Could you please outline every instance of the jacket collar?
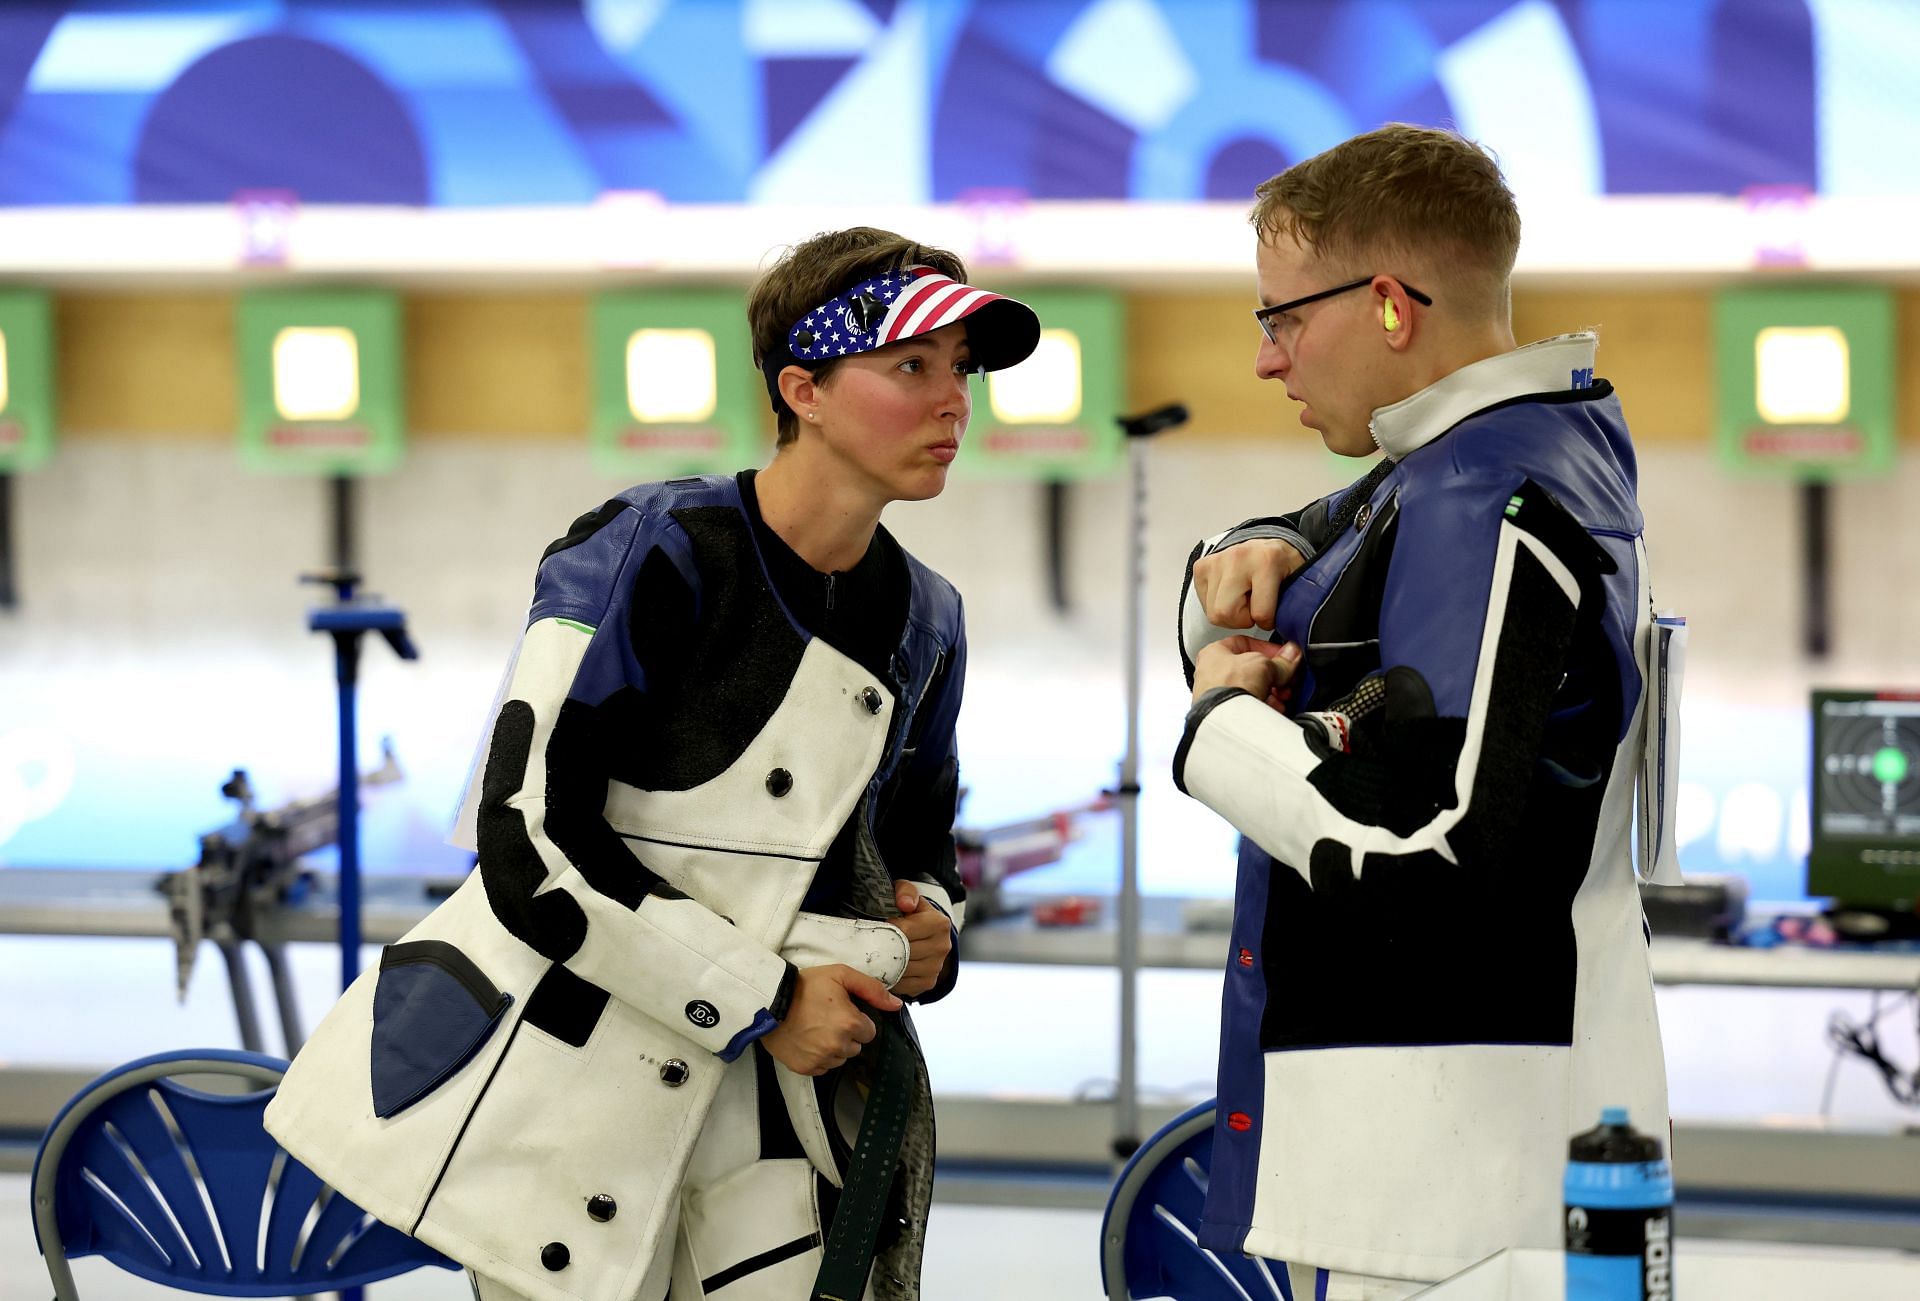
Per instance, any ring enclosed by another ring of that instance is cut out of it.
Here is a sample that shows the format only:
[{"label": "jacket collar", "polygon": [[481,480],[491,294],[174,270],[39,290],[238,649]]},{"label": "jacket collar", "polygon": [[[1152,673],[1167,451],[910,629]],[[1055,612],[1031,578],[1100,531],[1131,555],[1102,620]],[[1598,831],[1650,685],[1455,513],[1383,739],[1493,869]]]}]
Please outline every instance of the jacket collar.
[{"label": "jacket collar", "polygon": [[1554,336],[1465,366],[1399,402],[1375,410],[1369,428],[1377,445],[1396,461],[1441,436],[1465,418],[1494,405],[1524,396],[1583,388],[1592,385],[1598,335],[1589,331]]}]

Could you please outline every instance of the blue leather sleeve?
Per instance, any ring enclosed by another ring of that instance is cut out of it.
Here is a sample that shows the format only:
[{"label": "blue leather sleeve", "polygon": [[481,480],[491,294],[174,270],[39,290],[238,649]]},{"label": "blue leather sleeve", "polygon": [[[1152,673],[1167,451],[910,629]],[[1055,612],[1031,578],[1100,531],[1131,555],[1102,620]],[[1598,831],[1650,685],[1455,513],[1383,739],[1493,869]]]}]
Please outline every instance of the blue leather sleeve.
[{"label": "blue leather sleeve", "polygon": [[1382,606],[1380,627],[1382,667],[1403,663],[1420,671],[1432,688],[1438,715],[1464,717],[1477,665],[1501,513],[1511,492],[1529,478],[1543,487],[1613,554],[1620,571],[1606,577],[1606,623],[1611,643],[1629,649],[1618,667],[1628,718],[1640,687],[1630,650],[1640,583],[1632,543],[1645,526],[1634,493],[1635,464],[1616,397],[1604,401],[1546,406],[1525,404],[1478,416],[1431,448],[1416,452],[1403,463],[1399,533]]},{"label": "blue leather sleeve", "polygon": [[1379,624],[1381,667],[1407,666],[1419,672],[1431,690],[1437,715],[1444,717],[1467,716],[1488,611],[1503,505],[1527,476],[1517,469],[1498,475],[1411,476],[1402,491],[1397,537],[1384,591]]},{"label": "blue leather sleeve", "polygon": [[596,626],[601,622],[616,589],[617,581],[638,541],[644,516],[631,507],[616,515],[592,535],[577,544],[549,555],[539,567],[528,623],[547,618],[566,618]]},{"label": "blue leather sleeve", "polygon": [[644,484],[630,488],[608,503],[624,502],[627,509],[609,517],[601,527],[583,540],[547,554],[539,567],[528,623],[544,618],[568,618],[597,627],[611,612],[624,617],[626,596],[631,590],[632,566],[656,546],[668,553],[699,597],[699,582],[688,538],[670,513],[675,507],[739,503],[737,487],[729,477],[710,477]]}]

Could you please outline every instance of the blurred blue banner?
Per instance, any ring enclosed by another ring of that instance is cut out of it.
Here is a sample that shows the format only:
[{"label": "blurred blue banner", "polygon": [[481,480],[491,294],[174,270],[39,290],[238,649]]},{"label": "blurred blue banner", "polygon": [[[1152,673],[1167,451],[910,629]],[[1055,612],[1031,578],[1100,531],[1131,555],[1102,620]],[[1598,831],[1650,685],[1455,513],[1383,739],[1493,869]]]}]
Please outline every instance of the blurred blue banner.
[{"label": "blurred blue banner", "polygon": [[1920,138],[1920,99],[1907,92],[1920,57],[1920,5],[1836,0],[787,0],[586,0],[582,2],[9,4],[0,9],[0,205],[228,202],[240,191],[286,191],[307,203],[451,205],[584,203],[607,191],[653,191],[674,202],[928,202],[1012,192],[1036,199],[1245,199],[1259,180],[1352,134],[1392,120],[1452,125],[1495,149],[1523,200],[1530,194],[1734,194],[1752,186],[1800,186],[1833,195],[1920,191],[1920,151],[1883,149],[1884,142]]}]

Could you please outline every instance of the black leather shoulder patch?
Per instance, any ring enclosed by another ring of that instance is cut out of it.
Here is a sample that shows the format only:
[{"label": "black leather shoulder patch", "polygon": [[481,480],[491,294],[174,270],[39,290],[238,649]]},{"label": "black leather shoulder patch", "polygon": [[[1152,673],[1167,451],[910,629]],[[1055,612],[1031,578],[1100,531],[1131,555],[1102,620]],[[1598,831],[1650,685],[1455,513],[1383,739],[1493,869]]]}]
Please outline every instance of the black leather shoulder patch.
[{"label": "black leather shoulder patch", "polygon": [[614,498],[583,514],[574,521],[565,535],[549,544],[542,554],[542,561],[557,553],[584,543],[616,518],[628,507],[628,503],[619,498]]}]

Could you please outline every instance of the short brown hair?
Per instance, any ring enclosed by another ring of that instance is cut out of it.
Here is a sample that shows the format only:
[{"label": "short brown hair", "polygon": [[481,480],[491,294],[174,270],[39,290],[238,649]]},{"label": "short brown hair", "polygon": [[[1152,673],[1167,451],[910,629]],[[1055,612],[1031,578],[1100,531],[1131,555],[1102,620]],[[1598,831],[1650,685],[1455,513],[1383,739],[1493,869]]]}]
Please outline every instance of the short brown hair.
[{"label": "short brown hair", "polygon": [[[759,277],[748,295],[747,308],[755,367],[761,367],[768,356],[779,354],[795,321],[864,279],[916,265],[927,265],[956,281],[964,282],[968,273],[961,258],[947,251],[918,243],[892,232],[870,227],[855,227],[818,234],[790,248]],[[785,445],[797,436],[799,425],[797,417],[775,393],[779,445]],[[814,363],[810,368],[816,383],[823,382],[838,365],[838,358]]]},{"label": "short brown hair", "polygon": [[1491,154],[1453,131],[1394,123],[1347,140],[1276,175],[1258,186],[1250,220],[1264,242],[1285,236],[1335,262],[1353,262],[1355,275],[1385,269],[1357,265],[1370,258],[1410,255],[1441,266],[1462,268],[1482,281],[1504,310],[1507,285],[1519,246],[1520,222],[1516,203]]}]

